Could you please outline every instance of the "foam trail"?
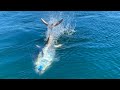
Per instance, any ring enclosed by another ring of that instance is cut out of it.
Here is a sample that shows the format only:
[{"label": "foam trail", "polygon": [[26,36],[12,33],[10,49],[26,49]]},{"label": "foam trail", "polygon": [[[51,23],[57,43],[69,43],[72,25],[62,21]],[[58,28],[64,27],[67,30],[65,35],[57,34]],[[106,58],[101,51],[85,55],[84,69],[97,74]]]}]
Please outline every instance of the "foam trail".
[{"label": "foam trail", "polygon": [[[55,49],[54,45],[57,43],[55,43],[63,34],[67,34],[70,35],[75,32],[74,29],[76,27],[72,26],[71,27],[71,23],[70,21],[66,23],[65,22],[69,17],[69,20],[71,20],[69,16],[66,18],[64,18],[63,17],[63,12],[62,14],[60,11],[59,15],[54,14],[53,16],[50,16],[50,19],[48,23],[51,24],[51,23],[59,21],[59,20],[63,18],[64,19],[63,20],[63,22],[57,26],[55,27],[51,30],[47,29],[46,36],[46,40],[48,37],[50,33],[53,37],[52,46],[49,48],[45,46],[42,50],[43,51],[39,52],[38,56],[35,62],[35,71],[41,74],[45,72],[51,65],[55,58],[56,47]],[[44,51],[44,56],[43,54]]]}]

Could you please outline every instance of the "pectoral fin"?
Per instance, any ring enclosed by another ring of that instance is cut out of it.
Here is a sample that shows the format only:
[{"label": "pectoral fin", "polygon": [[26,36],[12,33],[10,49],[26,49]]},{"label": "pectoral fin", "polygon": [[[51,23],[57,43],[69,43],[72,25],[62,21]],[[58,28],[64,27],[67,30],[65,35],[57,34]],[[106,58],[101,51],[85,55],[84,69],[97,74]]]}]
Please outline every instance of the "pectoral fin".
[{"label": "pectoral fin", "polygon": [[40,49],[41,47],[38,45],[35,46]]},{"label": "pectoral fin", "polygon": [[40,52],[41,50],[42,57],[44,53],[43,52],[42,48],[38,45],[35,46],[39,49]]},{"label": "pectoral fin", "polygon": [[54,45],[55,48],[58,48],[62,46],[62,44],[57,44],[59,45]]}]

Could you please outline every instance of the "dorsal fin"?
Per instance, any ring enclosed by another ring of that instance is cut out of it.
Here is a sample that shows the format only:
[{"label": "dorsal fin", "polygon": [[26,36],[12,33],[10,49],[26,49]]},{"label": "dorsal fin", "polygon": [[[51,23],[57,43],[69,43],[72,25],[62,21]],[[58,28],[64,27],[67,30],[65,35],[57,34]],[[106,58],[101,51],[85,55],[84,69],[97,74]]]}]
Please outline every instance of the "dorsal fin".
[{"label": "dorsal fin", "polygon": [[48,26],[48,24],[45,20],[41,18],[41,20],[44,24]]}]

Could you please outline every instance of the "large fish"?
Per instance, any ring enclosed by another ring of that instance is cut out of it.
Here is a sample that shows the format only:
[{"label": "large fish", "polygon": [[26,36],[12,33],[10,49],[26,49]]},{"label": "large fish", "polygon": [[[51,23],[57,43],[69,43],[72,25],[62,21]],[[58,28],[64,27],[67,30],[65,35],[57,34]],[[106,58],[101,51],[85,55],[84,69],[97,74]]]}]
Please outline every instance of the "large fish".
[{"label": "large fish", "polygon": [[[54,45],[54,38],[50,33],[49,35],[46,42],[45,47],[40,51],[42,52],[39,52],[38,56],[35,63],[35,67],[36,71],[40,73],[44,73],[46,69],[50,66],[53,61],[54,55],[55,54],[50,52],[55,52],[55,47],[60,47],[61,45],[56,46],[58,45]],[[41,17],[41,21],[46,25],[48,29],[52,30],[55,26],[59,25],[63,20],[62,18],[60,21],[59,21],[55,23],[49,24],[43,19]],[[38,48],[40,47],[38,46],[37,46]]]}]

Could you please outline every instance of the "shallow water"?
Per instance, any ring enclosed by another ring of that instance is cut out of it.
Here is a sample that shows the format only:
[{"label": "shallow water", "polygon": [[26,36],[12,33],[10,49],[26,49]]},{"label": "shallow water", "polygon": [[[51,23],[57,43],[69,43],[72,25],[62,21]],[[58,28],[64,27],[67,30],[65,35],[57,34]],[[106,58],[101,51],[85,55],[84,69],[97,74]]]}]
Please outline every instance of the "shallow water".
[{"label": "shallow water", "polygon": [[[0,69],[0,78],[6,79],[10,78],[15,79],[24,79],[22,78],[29,79],[39,79],[43,78],[46,79],[50,78],[55,79],[92,79],[101,78],[105,79],[112,78],[120,78],[120,12],[118,11],[108,11],[110,12],[104,11],[69,11],[57,12],[39,11],[1,11],[0,14]],[[55,61],[46,72],[42,75],[37,74],[34,69],[34,61],[38,53],[38,47],[37,49],[35,45],[37,44],[44,48],[45,41],[44,43],[45,36],[45,33],[47,29],[45,25],[40,21],[40,18],[43,18],[49,21],[50,17],[55,18],[59,18],[57,19],[63,18],[64,20],[64,27],[68,22],[72,27],[74,26],[76,32],[72,35],[63,35],[59,40],[63,45],[62,47],[56,50],[56,56],[58,60]]]}]

